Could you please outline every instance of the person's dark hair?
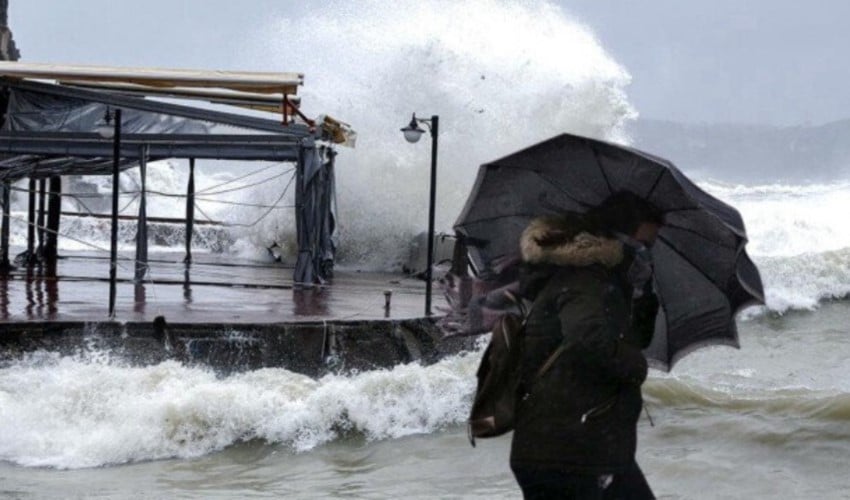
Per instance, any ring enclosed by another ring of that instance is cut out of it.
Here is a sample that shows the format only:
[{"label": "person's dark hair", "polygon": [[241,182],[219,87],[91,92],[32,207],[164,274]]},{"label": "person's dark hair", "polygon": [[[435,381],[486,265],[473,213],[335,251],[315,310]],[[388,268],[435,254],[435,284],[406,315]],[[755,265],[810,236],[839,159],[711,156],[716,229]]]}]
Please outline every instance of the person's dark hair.
[{"label": "person's dark hair", "polygon": [[621,191],[611,195],[599,205],[590,209],[585,216],[591,224],[603,232],[617,232],[629,235],[633,234],[641,223],[647,222],[662,225],[664,221],[663,213],[655,206],[630,191]]}]

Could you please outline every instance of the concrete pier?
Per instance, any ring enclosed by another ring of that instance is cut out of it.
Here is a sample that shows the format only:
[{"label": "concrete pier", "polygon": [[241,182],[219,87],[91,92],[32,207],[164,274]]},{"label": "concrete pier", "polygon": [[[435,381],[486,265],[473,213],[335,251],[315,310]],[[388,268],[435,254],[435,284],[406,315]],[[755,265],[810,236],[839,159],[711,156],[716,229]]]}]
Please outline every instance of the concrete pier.
[{"label": "concrete pier", "polygon": [[[182,254],[159,255],[151,259],[150,279],[141,284],[133,284],[133,265],[119,266],[115,318],[110,321],[107,309],[109,282],[102,277],[110,261],[99,256],[82,254],[59,260],[54,276],[39,267],[17,269],[0,282],[0,363],[40,349],[72,355],[84,349],[104,349],[132,364],[149,364],[171,359],[207,365],[224,372],[277,366],[316,377],[329,372],[383,368],[406,362],[429,363],[471,347],[474,339],[443,339],[432,318],[424,317],[424,282],[399,275],[339,270],[327,284],[303,288],[291,281],[292,269],[283,265],[227,260],[200,253],[189,267],[182,262]],[[436,296],[434,305],[443,306],[442,296]]]}]

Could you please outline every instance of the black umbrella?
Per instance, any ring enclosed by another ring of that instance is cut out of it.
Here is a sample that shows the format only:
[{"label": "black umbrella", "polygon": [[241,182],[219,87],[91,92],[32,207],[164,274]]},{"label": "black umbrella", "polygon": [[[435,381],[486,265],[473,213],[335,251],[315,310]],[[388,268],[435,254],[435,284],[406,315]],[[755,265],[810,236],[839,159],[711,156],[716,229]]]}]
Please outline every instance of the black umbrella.
[{"label": "black umbrella", "polygon": [[583,212],[618,191],[629,191],[642,197],[664,213],[665,223],[652,250],[655,266],[655,286],[661,305],[652,344],[644,353],[654,366],[668,370],[686,354],[699,347],[720,344],[739,347],[734,315],[744,306],[765,301],[759,272],[745,252],[746,234],[741,216],[735,209],[704,192],[680,172],[671,162],[631,148],[567,134],[563,134],[481,166],[471,194],[454,228],[466,240],[472,265],[479,273],[488,271],[503,257],[516,254],[520,234],[532,218],[542,215],[567,211]]}]

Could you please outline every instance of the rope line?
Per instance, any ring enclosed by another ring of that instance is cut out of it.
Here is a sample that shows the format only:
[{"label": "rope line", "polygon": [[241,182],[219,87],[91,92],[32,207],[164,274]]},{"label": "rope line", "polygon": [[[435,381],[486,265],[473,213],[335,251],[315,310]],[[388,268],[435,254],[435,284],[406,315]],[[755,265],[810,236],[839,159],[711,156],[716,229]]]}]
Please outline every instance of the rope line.
[{"label": "rope line", "polygon": [[203,193],[203,195],[216,195],[228,193],[237,191],[263,184],[274,179],[282,177],[287,174],[291,173],[295,169],[291,169],[275,175],[254,183],[249,184],[245,184],[238,187],[220,191],[210,192],[206,190],[202,192],[196,192],[196,197],[198,193]]},{"label": "rope line", "polygon": [[227,185],[245,178],[255,175],[278,165],[279,164],[272,164],[244,175],[228,180],[212,186],[206,188],[202,190],[197,191],[197,193],[200,193]]},{"label": "rope line", "polygon": [[[225,200],[220,200],[196,195],[195,199],[208,203],[215,203],[236,206],[241,206],[257,208],[273,208],[277,209],[294,208],[294,205],[271,205],[241,202]],[[106,195],[95,193],[58,193],[58,196],[71,198],[78,202],[89,214],[95,214],[78,198],[102,198]],[[186,194],[170,193],[152,190],[146,190],[147,194],[164,197],[184,199],[188,197]],[[139,195],[142,191],[119,191],[119,195]],[[32,192],[39,193],[24,188],[12,187],[11,189],[16,191],[29,193]],[[280,177],[293,171],[290,170],[275,177]],[[273,178],[266,179],[266,181],[273,179]],[[244,187],[252,187],[253,185]]]},{"label": "rope line", "polygon": [[[195,209],[210,221],[213,219],[199,206],[198,201],[205,203],[216,203],[234,206],[241,206],[265,209],[252,223],[225,223],[225,227],[239,227],[248,228],[256,226],[275,210],[290,209],[295,205],[280,205],[296,178],[296,168],[290,168],[282,172],[258,181],[225,189],[221,188],[266,171],[281,164],[273,164],[195,192]],[[282,177],[291,173],[290,178],[281,193],[272,204],[238,202],[212,198],[211,197],[248,189]],[[144,265],[146,269],[146,276],[140,283],[150,285],[152,304],[158,313],[162,311],[157,296],[158,279],[153,278],[157,273],[150,261],[144,261],[131,257],[118,255],[114,266],[124,273],[131,273],[134,277],[137,266]],[[23,217],[15,216],[10,213],[9,218],[37,229],[77,243],[98,253],[109,254],[111,250],[96,243],[91,242],[61,231],[42,226]],[[85,192],[48,193],[49,195],[72,199],[85,211],[92,215],[96,214],[81,200],[85,199],[104,198],[109,194]],[[132,195],[131,199],[125,203],[118,213],[124,212],[137,201],[142,193],[140,189],[133,190],[119,190],[117,194],[127,196]],[[169,193],[147,189],[146,194],[170,198],[187,199],[189,194]],[[41,190],[9,185],[10,190],[39,195]],[[288,286],[312,286],[315,284],[287,281]],[[138,189],[138,182],[131,178]],[[353,316],[361,314],[356,312]]]},{"label": "rope line", "polygon": [[[275,209],[284,208],[292,208],[285,206],[279,206],[278,203],[284,198],[297,175],[293,174],[281,194],[274,203],[273,205],[267,206],[268,210],[258,217],[254,222],[249,224],[229,223],[224,224],[225,227],[242,227],[247,228],[254,227],[266,217]],[[195,208],[205,217],[211,220],[209,216],[195,203]]]}]

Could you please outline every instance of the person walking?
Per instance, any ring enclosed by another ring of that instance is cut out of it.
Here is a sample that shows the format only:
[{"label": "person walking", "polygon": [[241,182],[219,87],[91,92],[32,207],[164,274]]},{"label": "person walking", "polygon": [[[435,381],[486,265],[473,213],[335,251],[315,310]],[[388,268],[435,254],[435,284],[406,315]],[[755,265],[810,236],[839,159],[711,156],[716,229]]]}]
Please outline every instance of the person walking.
[{"label": "person walking", "polygon": [[[652,287],[652,263],[650,249],[664,220],[659,211],[632,193],[619,191],[585,214],[567,214],[538,218],[531,222],[521,236],[520,247],[523,262],[520,277],[520,296],[531,302],[523,342],[522,381],[509,463],[526,499],[650,499],[655,497],[635,459],[638,420],[642,407],[641,386],[647,375],[647,362],[641,351],[651,342],[658,302]],[[542,376],[536,377],[543,363],[560,347],[564,349]]]}]

